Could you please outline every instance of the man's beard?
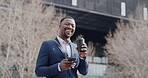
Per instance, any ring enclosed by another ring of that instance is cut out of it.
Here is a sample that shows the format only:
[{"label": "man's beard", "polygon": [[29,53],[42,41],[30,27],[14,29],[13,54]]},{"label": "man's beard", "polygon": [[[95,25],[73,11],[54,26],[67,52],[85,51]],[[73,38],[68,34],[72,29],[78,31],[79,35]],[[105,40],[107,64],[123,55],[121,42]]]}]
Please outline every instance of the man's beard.
[{"label": "man's beard", "polygon": [[65,39],[66,38],[70,38],[72,36],[70,35],[64,34]]}]

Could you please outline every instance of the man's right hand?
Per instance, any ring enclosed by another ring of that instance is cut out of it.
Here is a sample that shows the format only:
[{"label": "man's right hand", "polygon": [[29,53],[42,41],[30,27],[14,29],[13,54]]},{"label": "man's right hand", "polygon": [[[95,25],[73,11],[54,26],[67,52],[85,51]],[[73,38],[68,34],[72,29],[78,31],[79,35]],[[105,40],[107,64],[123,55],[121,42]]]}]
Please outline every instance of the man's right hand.
[{"label": "man's right hand", "polygon": [[74,61],[68,61],[68,59],[63,59],[60,63],[60,69],[63,70],[68,70],[68,69],[76,64]]}]

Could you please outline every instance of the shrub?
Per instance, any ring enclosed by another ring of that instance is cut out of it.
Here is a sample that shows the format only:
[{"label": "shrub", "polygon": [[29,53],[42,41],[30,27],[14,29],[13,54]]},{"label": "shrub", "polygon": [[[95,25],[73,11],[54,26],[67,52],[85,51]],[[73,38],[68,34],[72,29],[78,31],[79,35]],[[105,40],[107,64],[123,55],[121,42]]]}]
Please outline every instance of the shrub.
[{"label": "shrub", "polygon": [[45,40],[53,39],[58,33],[58,27],[59,17],[60,19],[63,15],[62,13],[58,14],[56,12],[54,7],[52,6],[46,7],[46,5],[45,5],[38,0],[1,0],[0,3],[1,6],[0,11],[0,61],[0,78],[32,78],[36,77],[34,73],[35,69],[36,60],[40,46],[41,42]]},{"label": "shrub", "polygon": [[[148,52],[148,25],[147,21],[141,20],[142,17],[136,12],[137,13],[135,17],[139,16],[140,20],[134,20],[133,18],[133,21],[124,21],[122,20],[117,23],[117,29],[113,35],[110,34],[107,38],[106,36],[107,42],[107,43],[105,47],[107,51],[106,54],[108,55],[110,64],[115,69],[112,71],[108,71],[107,76],[106,74],[105,78],[147,78],[148,76],[147,72],[148,72]],[[137,10],[138,12],[140,11],[138,10]]]}]

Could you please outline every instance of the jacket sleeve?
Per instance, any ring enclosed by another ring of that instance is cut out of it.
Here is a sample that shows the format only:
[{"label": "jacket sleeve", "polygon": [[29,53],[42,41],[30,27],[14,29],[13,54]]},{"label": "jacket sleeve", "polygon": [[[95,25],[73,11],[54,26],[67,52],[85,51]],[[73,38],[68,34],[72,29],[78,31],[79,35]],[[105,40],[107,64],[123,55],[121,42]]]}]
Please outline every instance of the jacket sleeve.
[{"label": "jacket sleeve", "polygon": [[61,72],[58,70],[58,63],[56,64],[50,65],[49,62],[49,53],[50,51],[48,47],[49,47],[49,45],[47,41],[45,42],[43,42],[41,46],[37,60],[35,72],[38,77],[48,77],[56,75],[59,73]]},{"label": "jacket sleeve", "polygon": [[80,59],[79,57],[80,64],[79,62],[78,71],[81,73],[79,74],[86,75],[88,72],[88,61],[87,63],[86,58],[84,59]]}]

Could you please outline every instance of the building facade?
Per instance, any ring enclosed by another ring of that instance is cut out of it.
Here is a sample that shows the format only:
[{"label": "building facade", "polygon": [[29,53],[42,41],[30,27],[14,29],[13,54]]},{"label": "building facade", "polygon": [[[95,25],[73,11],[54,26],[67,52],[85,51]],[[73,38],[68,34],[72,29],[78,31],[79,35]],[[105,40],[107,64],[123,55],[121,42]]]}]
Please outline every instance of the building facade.
[{"label": "building facade", "polygon": [[[85,39],[86,39],[86,42],[92,41],[95,43],[96,49],[96,56],[98,57],[94,57],[92,61],[92,57],[88,57],[88,62],[89,60],[91,67],[90,65],[89,71],[91,71],[88,76],[88,77],[85,78],[99,78],[103,77],[103,74],[105,74],[105,70],[107,69],[107,57],[104,56],[103,48],[102,48],[106,43],[106,41],[104,37],[108,34],[109,31],[114,32],[116,28],[116,22],[121,19],[126,20],[139,21],[139,18],[133,19],[129,18],[129,15],[135,15],[137,11],[143,16],[142,20],[148,20],[148,1],[146,0],[44,0],[45,3],[50,5],[50,4],[54,5],[57,9],[57,13],[60,9],[61,10],[69,16],[71,16],[75,19],[77,24],[77,28],[76,32],[72,38],[73,39],[75,39],[76,36],[80,34],[83,34]],[[138,7],[140,8],[137,8]],[[95,72],[96,71],[98,72]]]}]

